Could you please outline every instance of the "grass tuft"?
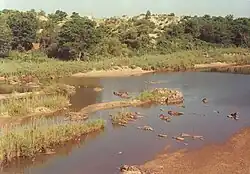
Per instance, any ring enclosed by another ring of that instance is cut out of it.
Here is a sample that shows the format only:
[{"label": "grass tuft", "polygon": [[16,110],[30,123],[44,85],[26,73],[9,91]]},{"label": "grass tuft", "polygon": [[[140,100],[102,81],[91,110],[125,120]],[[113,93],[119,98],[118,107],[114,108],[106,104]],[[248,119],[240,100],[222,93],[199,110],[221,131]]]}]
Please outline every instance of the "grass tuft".
[{"label": "grass tuft", "polygon": [[121,111],[114,115],[111,115],[111,118],[112,124],[119,125],[125,125],[130,121],[135,120],[137,117],[137,113],[131,112],[127,112]]},{"label": "grass tuft", "polygon": [[0,141],[0,163],[5,164],[9,162],[14,158],[19,157],[32,157],[38,153],[43,153],[50,150],[54,147],[62,144],[73,139],[82,135],[97,131],[104,128],[105,122],[102,120],[95,120],[84,123],[82,122],[59,122],[55,123],[50,120],[41,119],[43,120],[37,120],[27,125],[15,127],[7,128],[7,127],[1,130]]},{"label": "grass tuft", "polygon": [[163,88],[159,88],[157,89],[156,89],[148,91],[144,91],[137,96],[136,99],[142,101],[161,102],[159,101],[162,101],[164,99],[168,98],[170,94],[171,94],[175,91],[173,91],[169,89]]},{"label": "grass tuft", "polygon": [[69,101],[67,97],[63,95],[47,95],[49,96],[32,94],[20,99],[15,98],[11,98],[3,101],[0,101],[0,117],[13,117],[26,116],[30,114],[42,112],[49,112],[54,110],[58,110],[68,106],[69,105]]}]

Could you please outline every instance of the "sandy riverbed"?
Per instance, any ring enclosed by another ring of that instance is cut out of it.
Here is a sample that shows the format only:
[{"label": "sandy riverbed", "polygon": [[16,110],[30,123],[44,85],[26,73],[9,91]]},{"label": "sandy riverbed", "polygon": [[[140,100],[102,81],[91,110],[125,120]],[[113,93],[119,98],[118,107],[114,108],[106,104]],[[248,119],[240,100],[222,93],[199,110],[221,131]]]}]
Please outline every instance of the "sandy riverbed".
[{"label": "sandy riverbed", "polygon": [[249,174],[250,172],[250,135],[250,128],[247,128],[234,135],[229,141],[222,145],[210,145],[198,150],[188,152],[182,151],[170,154],[165,151],[160,155],[153,160],[139,167],[144,171],[148,172],[152,174],[164,174],[168,173],[175,174],[228,174]]},{"label": "sandy riverbed", "polygon": [[72,76],[75,77],[115,77],[132,76],[139,76],[143,74],[155,72],[153,71],[149,71],[141,70],[143,69],[138,67],[134,69],[133,69],[126,67],[122,68],[109,70],[102,70],[96,71],[96,70],[84,73],[77,73]]}]

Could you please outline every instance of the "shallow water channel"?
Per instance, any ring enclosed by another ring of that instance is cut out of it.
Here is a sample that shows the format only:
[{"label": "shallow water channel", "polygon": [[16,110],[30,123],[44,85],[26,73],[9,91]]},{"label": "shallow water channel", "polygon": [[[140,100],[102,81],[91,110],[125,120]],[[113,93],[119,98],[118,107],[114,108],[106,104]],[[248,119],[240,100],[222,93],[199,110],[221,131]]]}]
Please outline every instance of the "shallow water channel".
[{"label": "shallow water channel", "polygon": [[[48,156],[43,156],[36,158],[34,162],[23,161],[13,165],[9,168],[5,169],[4,173],[46,174],[114,174],[119,173],[119,167],[123,164],[142,164],[147,161],[152,159],[167,146],[170,145],[170,151],[186,148],[190,150],[196,149],[208,144],[222,143],[239,130],[250,125],[250,118],[249,114],[250,108],[250,75],[245,75],[214,73],[187,72],[183,73],[166,73],[148,74],[141,76],[137,76],[118,78],[85,79],[77,78],[64,79],[65,83],[78,86],[76,95],[71,98],[72,110],[77,111],[86,106],[93,103],[121,100],[112,94],[113,91],[124,90],[136,94],[146,89],[159,88],[159,87],[176,88],[183,92],[185,99],[185,108],[174,106],[155,106],[140,108],[128,108],[124,110],[138,111],[145,115],[145,117],[129,124],[128,127],[113,127],[109,119],[109,114],[123,109],[117,109],[101,111],[93,114],[91,118],[102,118],[107,120],[107,128],[102,132],[83,138],[81,143],[77,144],[70,144],[57,150],[58,153]],[[171,138],[182,132],[192,134],[205,136],[205,141],[188,141],[188,145],[177,142]],[[159,119],[160,108],[184,112],[184,116],[174,117],[170,123],[165,122]],[[240,119],[236,121],[226,117],[232,112],[240,112]],[[138,126],[143,126],[148,125],[154,128],[156,132],[149,132],[137,129]],[[98,86],[105,88],[100,92],[95,92],[91,87]],[[167,139],[156,137],[159,133],[168,135]],[[203,104],[201,101],[204,96],[208,99],[208,104]],[[160,81],[163,83],[155,84],[145,83],[148,81]],[[87,84],[88,88],[84,87]]]}]

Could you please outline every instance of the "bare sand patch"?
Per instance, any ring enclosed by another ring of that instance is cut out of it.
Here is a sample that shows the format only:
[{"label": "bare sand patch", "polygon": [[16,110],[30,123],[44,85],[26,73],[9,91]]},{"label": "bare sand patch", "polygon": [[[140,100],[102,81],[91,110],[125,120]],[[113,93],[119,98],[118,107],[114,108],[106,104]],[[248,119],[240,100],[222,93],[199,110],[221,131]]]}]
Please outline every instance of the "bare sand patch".
[{"label": "bare sand patch", "polygon": [[149,71],[143,70],[143,69],[138,67],[134,69],[133,69],[126,67],[121,67],[123,68],[117,67],[116,69],[106,70],[100,70],[98,71],[94,70],[89,72],[83,73],[78,73],[71,75],[74,77],[116,77],[133,76],[139,76],[143,74],[150,73],[155,72],[153,71]]}]

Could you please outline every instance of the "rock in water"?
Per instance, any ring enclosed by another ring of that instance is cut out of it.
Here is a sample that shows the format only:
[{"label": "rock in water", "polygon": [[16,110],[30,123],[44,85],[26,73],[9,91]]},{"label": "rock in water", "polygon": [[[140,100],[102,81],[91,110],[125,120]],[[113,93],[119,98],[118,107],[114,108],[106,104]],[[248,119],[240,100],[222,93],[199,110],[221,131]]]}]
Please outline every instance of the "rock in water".
[{"label": "rock in water", "polygon": [[202,101],[204,104],[209,102],[208,101],[206,98],[205,98],[203,98]]},{"label": "rock in water", "polygon": [[165,138],[167,138],[167,135],[165,134],[158,134],[158,137]]},{"label": "rock in water", "polygon": [[120,167],[120,172],[123,174],[143,174],[141,170],[137,167],[133,166],[123,165],[124,166]]}]

